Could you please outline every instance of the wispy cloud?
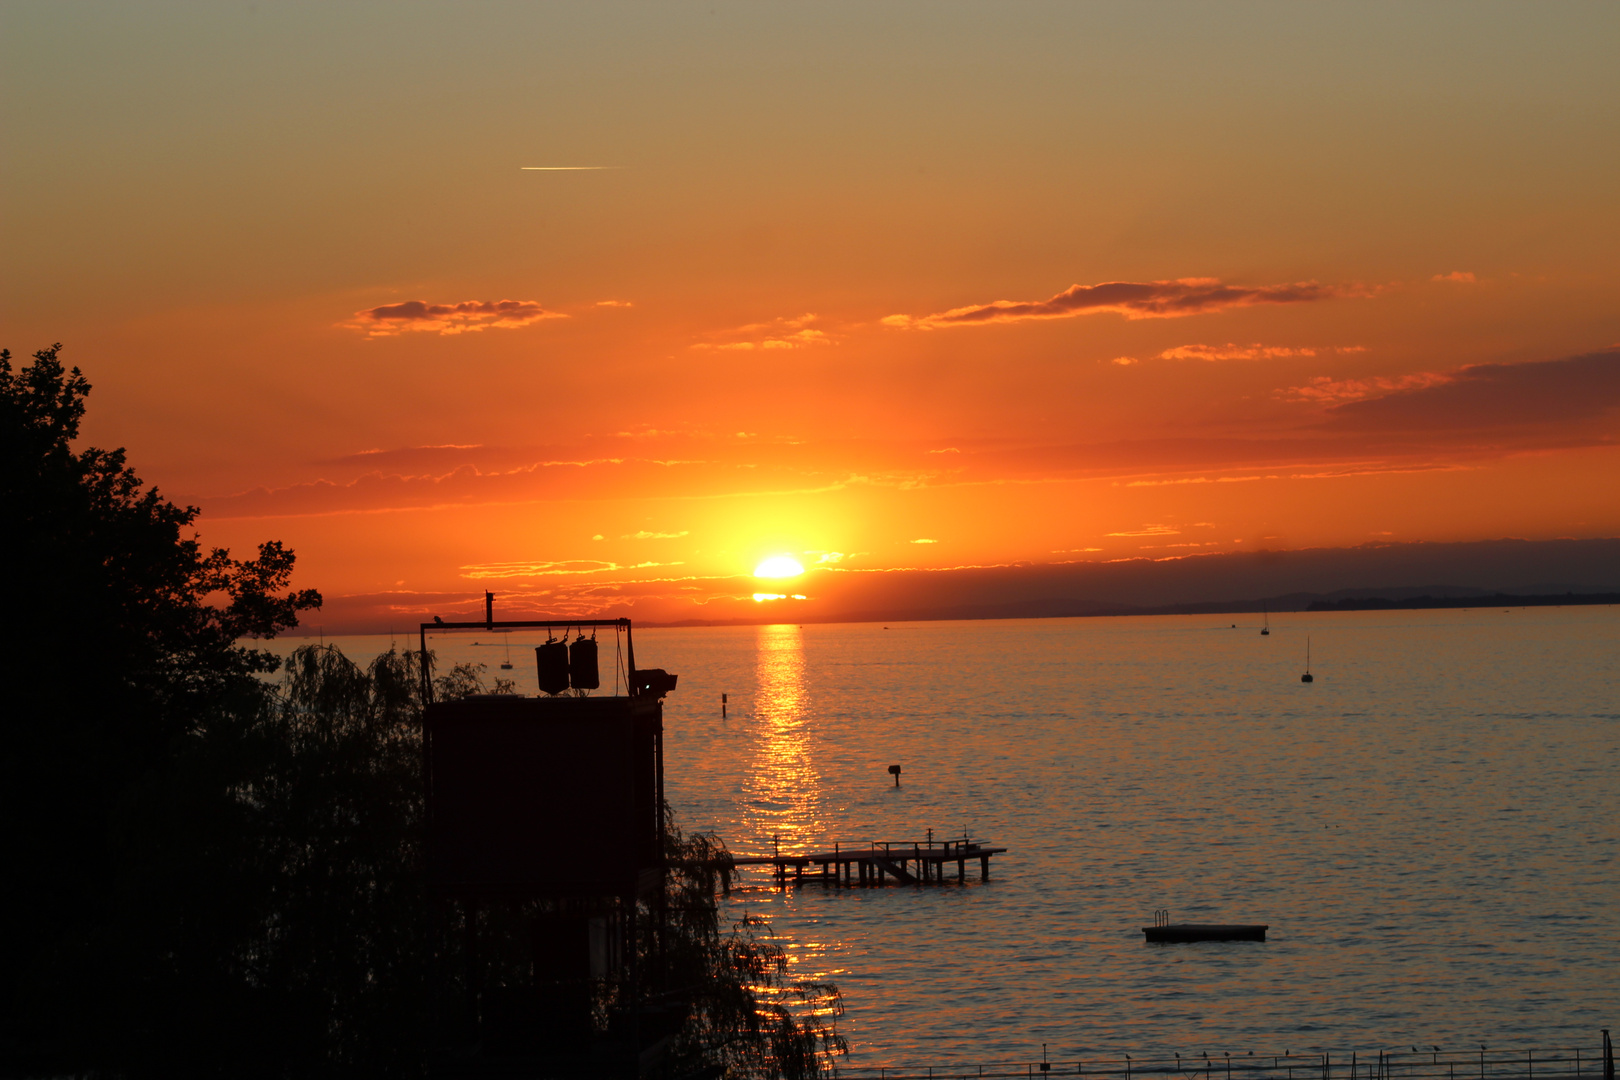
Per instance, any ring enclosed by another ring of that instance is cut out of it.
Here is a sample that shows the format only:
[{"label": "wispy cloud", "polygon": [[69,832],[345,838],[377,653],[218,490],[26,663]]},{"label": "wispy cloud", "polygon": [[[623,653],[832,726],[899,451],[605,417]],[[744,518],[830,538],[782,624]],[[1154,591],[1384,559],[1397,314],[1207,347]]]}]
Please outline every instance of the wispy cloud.
[{"label": "wispy cloud", "polygon": [[1305,303],[1354,294],[1354,290],[1311,282],[1252,287],[1229,285],[1213,278],[1185,278],[1150,282],[1110,282],[1093,285],[1075,285],[1043,301],[1001,301],[957,308],[924,316],[892,315],[881,320],[885,325],[905,329],[929,329],[1039,319],[1064,318],[1109,311],[1131,319],[1180,317],[1263,304]]},{"label": "wispy cloud", "polygon": [[478,564],[460,567],[461,577],[476,580],[586,575],[615,571],[634,570],[667,566],[681,566],[682,562],[645,562],[625,564],[593,560],[572,560],[568,561],[527,561]]},{"label": "wispy cloud", "polygon": [[408,332],[430,332],[447,335],[479,331],[491,328],[516,329],[542,320],[568,317],[562,313],[545,309],[537,302],[513,300],[485,301],[471,300],[453,304],[436,304],[418,300],[382,305],[354,313],[351,321],[342,325],[348,328],[364,331],[369,337],[386,337]]},{"label": "wispy cloud", "polygon": [[1291,400],[1327,404],[1350,402],[1383,395],[1394,392],[1421,389],[1450,382],[1453,376],[1442,372],[1421,372],[1399,376],[1372,376],[1367,378],[1335,380],[1327,376],[1317,376],[1305,385],[1292,387],[1278,392],[1278,396]]},{"label": "wispy cloud", "polygon": [[689,535],[689,530],[683,530],[676,532],[660,532],[643,530],[634,533],[621,535],[621,539],[641,540],[656,539],[671,539],[684,537]]},{"label": "wispy cloud", "polygon": [[1476,283],[1476,277],[1474,273],[1465,271],[1453,271],[1446,274],[1437,274],[1432,276],[1431,280],[1438,282],[1448,282],[1470,284]]},{"label": "wispy cloud", "polygon": [[695,343],[692,348],[736,351],[769,350],[785,350],[831,345],[834,337],[825,331],[812,328],[810,324],[817,320],[815,313],[807,313],[793,318],[781,318],[762,323],[752,323],[713,335],[717,340]]},{"label": "wispy cloud", "polygon": [[634,306],[634,302],[609,299],[595,302],[594,306],[601,307],[624,308],[630,308]]},{"label": "wispy cloud", "polygon": [[930,545],[939,543],[939,540],[931,538],[918,538],[909,541],[909,543],[916,545]]},{"label": "wispy cloud", "polygon": [[1180,535],[1180,530],[1164,525],[1145,525],[1142,529],[1134,531],[1109,532],[1106,536],[1126,538]]},{"label": "wispy cloud", "polygon": [[1162,351],[1159,355],[1160,359],[1214,361],[1271,359],[1297,357],[1314,357],[1325,354],[1352,354],[1366,351],[1364,346],[1308,347],[1270,346],[1258,343],[1247,345],[1228,343],[1224,345],[1194,344],[1179,346]]}]

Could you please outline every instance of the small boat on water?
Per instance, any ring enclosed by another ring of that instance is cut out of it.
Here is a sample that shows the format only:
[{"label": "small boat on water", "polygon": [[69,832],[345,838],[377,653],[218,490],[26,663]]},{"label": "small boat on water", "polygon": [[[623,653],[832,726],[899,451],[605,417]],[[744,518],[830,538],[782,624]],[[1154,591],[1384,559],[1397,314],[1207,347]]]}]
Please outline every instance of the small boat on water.
[{"label": "small boat on water", "polygon": [[1310,639],[1308,635],[1307,640],[1307,653],[1305,671],[1301,678],[1302,683],[1312,683],[1314,678],[1310,671]]},{"label": "small boat on water", "polygon": [[506,649],[506,656],[504,661],[500,666],[500,670],[512,670],[513,665],[510,659],[510,646],[509,635],[510,631],[506,631],[507,636],[505,641]]},{"label": "small boat on water", "polygon": [[1270,634],[1269,625],[1269,612],[1267,607],[1263,604],[1263,627],[1260,632],[1261,636],[1267,636]]}]

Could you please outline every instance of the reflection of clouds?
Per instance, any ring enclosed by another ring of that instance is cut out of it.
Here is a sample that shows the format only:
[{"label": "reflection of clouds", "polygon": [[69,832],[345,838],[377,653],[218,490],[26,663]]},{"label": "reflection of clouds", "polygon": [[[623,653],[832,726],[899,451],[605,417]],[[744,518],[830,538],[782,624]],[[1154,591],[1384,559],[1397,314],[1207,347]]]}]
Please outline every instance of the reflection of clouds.
[{"label": "reflection of clouds", "polygon": [[805,683],[802,629],[793,625],[759,626],[756,647],[755,745],[752,766],[745,784],[744,812],[748,830],[767,852],[773,836],[779,838],[783,851],[802,848],[825,831],[820,818],[819,778],[811,762],[808,696]]}]

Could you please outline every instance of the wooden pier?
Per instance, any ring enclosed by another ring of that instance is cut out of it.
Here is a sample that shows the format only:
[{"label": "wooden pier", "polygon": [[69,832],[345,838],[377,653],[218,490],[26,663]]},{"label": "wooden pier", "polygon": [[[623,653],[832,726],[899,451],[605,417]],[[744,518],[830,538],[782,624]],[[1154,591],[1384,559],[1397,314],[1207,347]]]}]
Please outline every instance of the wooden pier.
[{"label": "wooden pier", "polygon": [[892,881],[902,884],[946,884],[950,864],[955,864],[955,881],[965,883],[968,862],[979,861],[979,881],[990,881],[990,857],[1008,850],[965,839],[940,842],[863,842],[851,847],[837,842],[831,851],[733,858],[734,866],[770,866],[779,884],[819,881],[828,885],[855,886],[881,886]]}]

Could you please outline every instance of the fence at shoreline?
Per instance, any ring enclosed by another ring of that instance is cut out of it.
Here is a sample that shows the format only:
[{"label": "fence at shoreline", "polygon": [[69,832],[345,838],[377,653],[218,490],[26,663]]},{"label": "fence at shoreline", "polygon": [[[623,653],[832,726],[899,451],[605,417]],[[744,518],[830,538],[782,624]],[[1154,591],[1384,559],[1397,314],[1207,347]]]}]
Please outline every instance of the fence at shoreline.
[{"label": "fence at shoreline", "polygon": [[1490,1050],[1484,1047],[1468,1050],[1419,1049],[1263,1055],[1253,1053],[1159,1057],[1125,1057],[1084,1061],[1043,1061],[990,1064],[881,1067],[848,1067],[832,1062],[831,1073],[841,1080],[1027,1080],[1077,1076],[1105,1080],[1615,1080],[1613,1047],[1606,1028],[1599,1043],[1588,1047]]}]

